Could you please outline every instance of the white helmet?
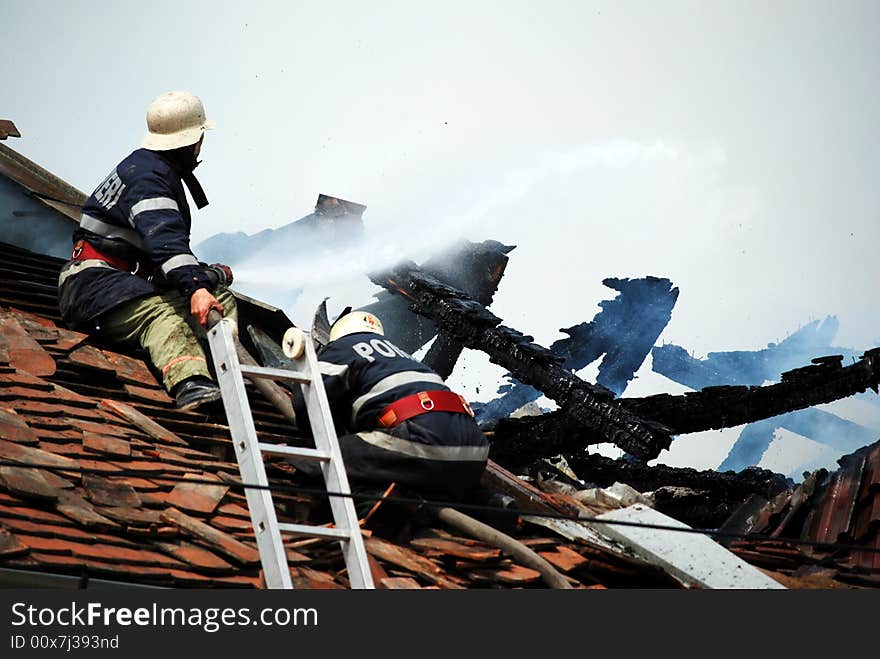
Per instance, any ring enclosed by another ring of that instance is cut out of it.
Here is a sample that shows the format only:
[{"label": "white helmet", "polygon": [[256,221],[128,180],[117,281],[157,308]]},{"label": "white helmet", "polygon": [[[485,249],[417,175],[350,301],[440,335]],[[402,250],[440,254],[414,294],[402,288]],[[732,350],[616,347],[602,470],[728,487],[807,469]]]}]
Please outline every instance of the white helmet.
[{"label": "white helmet", "polygon": [[380,320],[374,315],[368,312],[360,311],[355,311],[343,315],[335,321],[329,332],[329,341],[331,342],[348,335],[361,332],[372,332],[380,335],[384,335],[384,331]]},{"label": "white helmet", "polygon": [[199,141],[204,131],[214,127],[214,123],[206,118],[204,108],[198,97],[187,91],[172,91],[159,96],[150,104],[146,115],[148,131],[142,143],[143,148],[158,151],[164,151],[194,144]]}]

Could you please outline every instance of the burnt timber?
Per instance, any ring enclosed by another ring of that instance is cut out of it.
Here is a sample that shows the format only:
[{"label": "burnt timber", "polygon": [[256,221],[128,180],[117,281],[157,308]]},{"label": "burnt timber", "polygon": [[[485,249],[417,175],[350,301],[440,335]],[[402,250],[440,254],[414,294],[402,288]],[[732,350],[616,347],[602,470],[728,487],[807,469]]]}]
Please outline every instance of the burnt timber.
[{"label": "burnt timber", "polygon": [[[868,350],[855,364],[843,367],[838,357],[822,357],[812,360],[815,364],[783,373],[780,383],[764,386],[715,386],[677,396],[662,394],[641,398],[619,398],[618,404],[640,417],[663,424],[675,435],[741,425],[850,396],[870,388],[876,391],[880,367],[880,348]],[[524,464],[539,458],[579,452],[586,446],[604,441],[597,433],[580,429],[562,410],[532,417],[500,420],[494,428],[491,456],[502,464]]]},{"label": "burnt timber", "polygon": [[501,320],[465,293],[425,273],[412,262],[402,262],[389,271],[370,275],[373,282],[408,299],[410,310],[433,320],[443,331],[470,348],[484,351],[492,362],[508,369],[515,378],[544,392],[560,406],[559,411],[535,417],[499,422],[494,432],[492,457],[503,464],[505,457],[516,456],[518,461],[580,451],[587,445],[610,441],[636,458],[651,460],[671,444],[671,436],[743,424],[851,396],[870,388],[877,392],[880,381],[880,347],[866,351],[858,361],[844,368],[841,356],[815,357],[812,364],[783,373],[779,383],[766,386],[715,386],[677,396],[662,394],[642,398],[616,399],[610,390],[583,381],[560,365],[560,358],[516,330],[501,325]]},{"label": "burnt timber", "polygon": [[[440,280],[462,290],[486,308],[491,304],[509,259],[507,255],[514,247],[491,240],[475,243],[462,240],[420,265],[421,270]],[[383,320],[386,336],[405,351],[414,352],[436,335],[436,340],[422,360],[444,379],[450,375],[464,346],[453,337],[438,329],[430,319],[409,313],[405,299],[383,290],[374,302],[359,309],[375,314]]]},{"label": "burnt timber", "polygon": [[671,433],[660,425],[646,422],[620,406],[610,390],[585,382],[561,366],[562,359],[547,349],[532,342],[532,338],[500,324],[501,320],[465,293],[443,283],[422,271],[411,261],[398,265],[387,273],[370,275],[373,282],[403,296],[409,301],[411,310],[430,318],[443,332],[461,342],[464,346],[487,353],[491,361],[509,370],[514,377],[539,389],[558,403],[568,417],[603,441],[611,442],[638,458],[651,459],[671,444]]}]

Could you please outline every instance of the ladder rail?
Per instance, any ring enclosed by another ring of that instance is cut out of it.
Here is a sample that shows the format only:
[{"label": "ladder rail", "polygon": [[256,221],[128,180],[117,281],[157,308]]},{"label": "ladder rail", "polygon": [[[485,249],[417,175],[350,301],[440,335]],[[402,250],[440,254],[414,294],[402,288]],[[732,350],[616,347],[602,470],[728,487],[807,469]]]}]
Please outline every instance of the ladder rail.
[{"label": "ladder rail", "polygon": [[[354,505],[341,451],[314,346],[307,333],[304,354],[297,362],[300,371],[264,368],[240,361],[249,356],[245,354],[239,359],[237,342],[229,320],[223,319],[215,323],[207,333],[241,477],[244,482],[259,484],[264,488],[246,488],[245,493],[262,565],[267,588],[293,588],[281,532],[339,539],[352,589],[374,589],[372,573]],[[293,456],[319,461],[327,490],[344,496],[329,496],[335,527],[279,523],[268,483],[263,457],[263,453]],[[259,442],[243,376],[269,380],[283,379],[301,383],[316,449],[270,445]]]},{"label": "ladder rail", "polygon": [[[310,336],[306,332],[304,360],[309,373],[314,374],[311,383],[301,385],[312,427],[316,448],[328,452],[331,456],[330,461],[320,464],[328,491],[347,495],[351,493],[342,455],[314,346]],[[341,541],[349,578],[352,588],[365,589],[374,588],[372,574],[353,502],[350,496],[330,496],[329,503],[337,526],[347,528],[350,539]]]},{"label": "ladder rail", "polygon": [[[248,401],[243,379],[238,376],[239,363],[233,334],[228,321],[224,319],[215,324],[208,334],[211,351],[233,442],[241,479],[246,483],[268,484],[262,454],[256,441],[248,441],[247,438],[256,438],[256,430],[249,405],[236,405],[237,401]],[[280,533],[273,531],[278,528],[277,516],[271,494],[268,489],[245,488],[245,494],[261,561],[266,585],[270,588],[292,588],[289,566]]]}]

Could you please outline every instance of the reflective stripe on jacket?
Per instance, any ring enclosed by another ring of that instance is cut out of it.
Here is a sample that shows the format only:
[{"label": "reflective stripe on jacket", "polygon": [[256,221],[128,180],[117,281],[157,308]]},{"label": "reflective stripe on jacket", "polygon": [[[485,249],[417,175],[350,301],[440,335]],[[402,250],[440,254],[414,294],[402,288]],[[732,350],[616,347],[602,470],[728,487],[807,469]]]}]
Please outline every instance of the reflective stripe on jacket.
[{"label": "reflective stripe on jacket", "polygon": [[103,313],[128,300],[158,293],[170,287],[189,297],[197,288],[211,288],[212,281],[190,249],[191,217],[179,167],[164,153],[139,148],[122,161],[93,192],[84,206],[79,228],[74,234],[74,242],[81,238],[92,242],[103,251],[127,254],[128,260],[150,262],[164,277],[164,283],[159,285],[156,279],[151,281],[102,265],[100,261],[69,262],[63,267],[59,280],[59,305],[64,319],[73,326],[86,326]]},{"label": "reflective stripe on jacket", "polygon": [[[379,428],[378,417],[387,405],[409,395],[423,391],[449,390],[439,375],[383,337],[374,333],[355,333],[336,340],[326,346],[319,356],[319,364],[338,435],[357,433],[361,440],[381,449],[429,461],[485,462],[488,456],[488,441],[470,416],[449,412],[427,412],[402,423],[412,430],[401,429],[390,435]],[[294,397],[294,407],[298,423],[307,427],[307,414],[302,391],[297,386]]]}]

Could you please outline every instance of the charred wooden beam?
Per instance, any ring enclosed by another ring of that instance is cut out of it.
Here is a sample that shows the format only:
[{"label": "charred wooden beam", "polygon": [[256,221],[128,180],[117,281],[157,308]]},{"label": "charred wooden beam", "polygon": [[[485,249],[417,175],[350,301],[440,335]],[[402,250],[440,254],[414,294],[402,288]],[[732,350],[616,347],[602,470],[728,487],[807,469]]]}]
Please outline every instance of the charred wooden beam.
[{"label": "charred wooden beam", "polygon": [[[866,352],[856,363],[843,367],[839,356],[814,358],[812,365],[782,373],[780,383],[764,386],[715,386],[677,396],[662,394],[641,398],[622,398],[617,401],[620,406],[641,418],[662,424],[675,435],[741,425],[844,398],[872,388],[876,392],[880,381],[880,347]],[[559,411],[538,416],[500,420],[494,429],[491,456],[500,463],[511,466],[525,464],[536,459],[555,455],[581,452],[587,446],[605,441],[595,433],[580,429]]]},{"label": "charred wooden beam", "polygon": [[655,457],[671,443],[671,436],[667,429],[658,424],[646,422],[618,404],[610,390],[585,382],[561,366],[561,358],[514,329],[501,325],[501,320],[465,293],[443,283],[421,271],[415,263],[405,262],[384,273],[370,275],[373,282],[407,299],[410,310],[430,318],[444,332],[467,347],[485,352],[492,362],[505,368],[520,381],[534,386],[556,401],[566,416],[576,423],[577,427],[616,445],[634,456],[647,460]]},{"label": "charred wooden beam", "polygon": [[880,348],[872,348],[853,364],[843,367],[841,355],[814,358],[811,365],[785,372],[778,383],[765,386],[731,386],[709,387],[679,396],[662,394],[645,398],[621,399],[621,404],[633,413],[658,422],[674,429],[674,434],[682,434],[739,425],[852,396],[869,388],[877,392],[880,381]]},{"label": "charred wooden beam", "polygon": [[616,482],[625,483],[642,492],[654,491],[655,508],[693,526],[713,528],[719,526],[753,494],[769,500],[794,486],[793,482],[782,475],[765,469],[751,467],[739,472],[719,472],[712,470],[699,471],[692,468],[682,468],[659,465],[652,466],[610,458],[596,454],[583,454],[567,458],[569,465],[579,477],[601,487],[607,487]]},{"label": "charred wooden beam", "polygon": [[[514,248],[490,239],[479,243],[462,240],[427,260],[419,266],[421,271],[465,292],[481,304],[488,307],[491,303],[509,259],[507,255]],[[383,321],[386,336],[405,351],[414,352],[436,335],[436,339],[422,361],[445,379],[452,373],[456,362],[464,347],[462,343],[436,326],[430,319],[413,314],[408,308],[405,300],[394,294],[382,291],[375,302],[360,308],[378,315]]]},{"label": "charred wooden beam", "polygon": [[[475,244],[464,241],[458,247],[459,256],[453,260],[444,255],[426,262],[423,267],[443,281],[447,281],[466,289],[480,303],[487,307],[491,304],[508,262],[507,254],[512,248],[493,241]],[[425,356],[423,361],[444,379],[450,376],[457,360],[464,348],[464,344],[456,339],[441,328],[433,345]],[[468,280],[462,276],[470,274]]]},{"label": "charred wooden beam", "polygon": [[602,443],[606,440],[591,428],[587,428],[561,411],[556,411],[534,416],[501,419],[491,426],[483,426],[491,430],[490,457],[500,464],[513,469],[527,465],[538,459],[560,455],[579,454],[588,446]]}]

